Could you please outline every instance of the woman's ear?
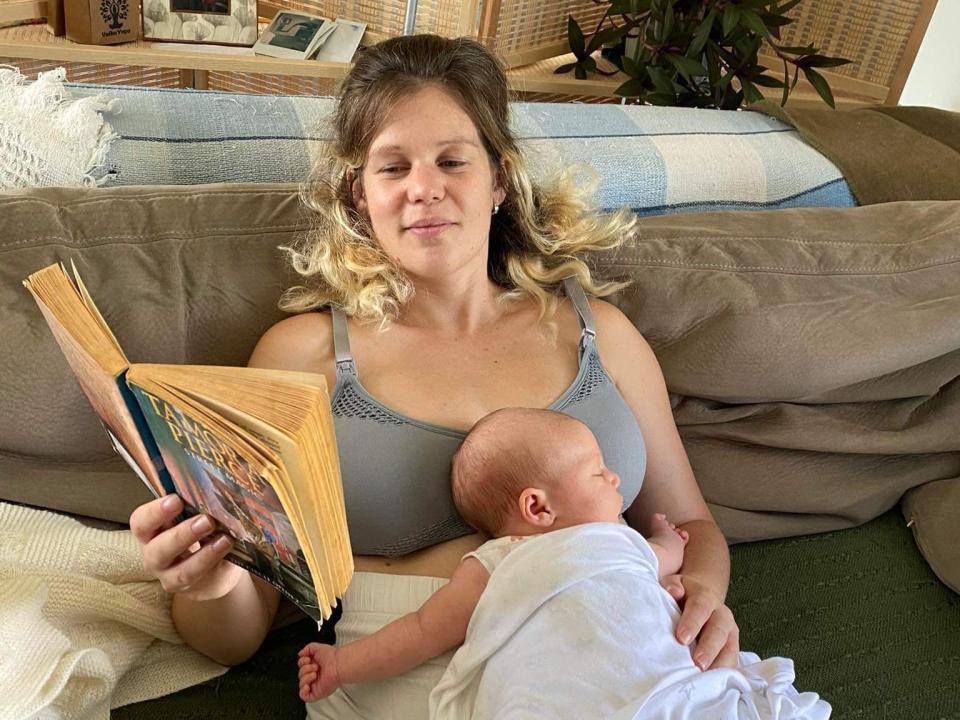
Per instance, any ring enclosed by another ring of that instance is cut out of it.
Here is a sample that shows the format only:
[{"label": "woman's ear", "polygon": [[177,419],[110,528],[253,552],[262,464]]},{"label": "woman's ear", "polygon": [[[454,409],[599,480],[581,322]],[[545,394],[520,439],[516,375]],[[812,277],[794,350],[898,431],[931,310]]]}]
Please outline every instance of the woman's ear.
[{"label": "woman's ear", "polygon": [[349,168],[346,172],[347,181],[354,207],[360,213],[365,216],[367,215],[367,205],[363,191],[361,172],[362,174],[362,168]]},{"label": "woman's ear", "polygon": [[521,493],[518,499],[518,503],[523,521],[536,527],[547,528],[553,525],[556,520],[556,515],[551,507],[545,490],[538,488],[526,488]]},{"label": "woman's ear", "polygon": [[506,188],[508,187],[508,173],[505,159],[501,159],[496,167],[496,172],[494,180],[494,202],[497,206],[503,204],[507,194]]}]

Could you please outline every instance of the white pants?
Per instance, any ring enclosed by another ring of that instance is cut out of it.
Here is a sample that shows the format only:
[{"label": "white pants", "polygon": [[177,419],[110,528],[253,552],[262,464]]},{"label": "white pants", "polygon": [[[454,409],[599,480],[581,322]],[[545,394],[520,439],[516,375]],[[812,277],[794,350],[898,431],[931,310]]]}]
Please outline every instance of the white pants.
[{"label": "white pants", "polygon": [[[308,720],[428,720],[428,696],[443,674],[453,654],[452,650],[400,676],[384,680],[344,686],[329,697],[306,706]],[[343,598],[343,612],[336,626],[337,644],[341,645],[371,634],[395,619],[418,608],[438,589],[447,582],[447,578],[393,575],[380,573],[356,572]]]}]

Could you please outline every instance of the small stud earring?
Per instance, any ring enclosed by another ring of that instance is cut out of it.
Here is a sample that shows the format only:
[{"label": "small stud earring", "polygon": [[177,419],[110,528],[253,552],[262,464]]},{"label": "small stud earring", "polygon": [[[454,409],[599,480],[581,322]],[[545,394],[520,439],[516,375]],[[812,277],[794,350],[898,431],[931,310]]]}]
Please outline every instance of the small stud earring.
[{"label": "small stud earring", "polygon": [[495,215],[498,213],[500,205],[499,204],[495,204],[492,211],[492,214]]}]

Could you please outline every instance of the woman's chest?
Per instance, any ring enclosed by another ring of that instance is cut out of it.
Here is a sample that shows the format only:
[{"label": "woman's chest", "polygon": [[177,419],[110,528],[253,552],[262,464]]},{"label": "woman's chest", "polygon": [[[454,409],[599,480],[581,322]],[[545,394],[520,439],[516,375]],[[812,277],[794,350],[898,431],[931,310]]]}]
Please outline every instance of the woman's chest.
[{"label": "woman's chest", "polygon": [[480,418],[496,409],[510,406],[547,407],[561,396],[576,378],[579,368],[576,344],[561,337],[555,345],[539,338],[520,340],[505,334],[479,342],[398,343],[386,353],[366,352],[361,346],[355,356],[359,381],[371,396],[394,411],[421,421],[466,432]]}]

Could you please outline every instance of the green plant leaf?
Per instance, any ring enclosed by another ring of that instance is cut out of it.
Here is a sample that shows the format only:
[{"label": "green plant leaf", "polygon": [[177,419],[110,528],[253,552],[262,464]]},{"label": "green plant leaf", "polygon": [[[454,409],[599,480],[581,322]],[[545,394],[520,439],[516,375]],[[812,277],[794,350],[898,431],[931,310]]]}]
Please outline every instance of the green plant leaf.
[{"label": "green plant leaf", "polygon": [[676,102],[676,98],[674,94],[669,94],[657,92],[646,96],[646,101],[654,105],[663,106],[673,106]]},{"label": "green plant leaf", "polygon": [[698,28],[692,40],[689,48],[687,52],[687,57],[696,57],[701,53],[709,37],[716,15],[716,8],[711,9]]},{"label": "green plant leaf", "polygon": [[769,13],[759,12],[758,15],[768,29],[773,28],[778,28],[794,22],[794,20],[781,15],[776,15]]},{"label": "green plant leaf", "polygon": [[708,73],[701,63],[696,60],[684,56],[667,53],[665,57],[681,74],[691,77],[702,77]]},{"label": "green plant leaf", "polygon": [[764,99],[764,97],[754,84],[748,80],[742,80],[741,85],[743,89],[743,98],[745,102],[750,103],[759,101]]},{"label": "green plant leaf", "polygon": [[586,54],[590,54],[603,46],[620,39],[627,31],[621,27],[611,27],[600,31],[594,34],[591,38],[586,48]]},{"label": "green plant leaf", "polygon": [[670,38],[672,33],[675,19],[673,7],[671,3],[667,3],[664,12],[664,18],[660,35],[664,39]]},{"label": "green plant leaf", "polygon": [[846,59],[830,57],[818,54],[813,54],[799,59],[798,62],[802,67],[832,67],[839,66],[851,63],[852,61]]},{"label": "green plant leaf", "polygon": [[567,73],[574,69],[577,63],[566,63],[554,69],[554,74],[562,74]]},{"label": "green plant leaf", "polygon": [[806,46],[777,46],[777,49],[786,54],[798,54],[802,55],[815,52],[817,50],[811,44]]},{"label": "green plant leaf", "polygon": [[640,80],[635,78],[625,82],[618,87],[614,92],[615,95],[625,97],[635,97],[643,95],[646,89],[644,83]]},{"label": "green plant leaf", "polygon": [[585,40],[584,35],[577,22],[572,15],[568,15],[568,39],[569,45],[573,53],[579,58],[585,54]]},{"label": "green plant leaf", "polygon": [[580,63],[588,72],[592,72],[596,73],[598,70],[597,64],[595,59],[591,56],[587,56],[581,60]]},{"label": "green plant leaf", "polygon": [[632,58],[625,56],[623,58],[623,68],[626,74],[633,78],[637,78],[641,76],[643,70],[640,64]]},{"label": "green plant leaf", "polygon": [[784,81],[778,79],[767,75],[755,75],[749,78],[749,80],[756,85],[773,88],[781,88],[785,85]]},{"label": "green plant leaf", "polygon": [[741,12],[741,23],[753,32],[762,38],[767,36],[769,32],[766,25],[757,13],[751,10],[745,10]]},{"label": "green plant leaf", "polygon": [[807,79],[811,84],[820,96],[830,107],[835,109],[835,102],[828,83],[825,78],[814,69],[804,67],[802,69]]},{"label": "green plant leaf", "polygon": [[662,68],[652,65],[648,65],[646,69],[647,73],[658,92],[675,97],[675,92],[672,80]]},{"label": "green plant leaf", "polygon": [[775,11],[777,14],[784,15],[804,0],[790,0],[783,5],[776,7]]},{"label": "green plant leaf", "polygon": [[574,73],[576,78],[584,81],[587,77],[586,69],[584,67],[579,61],[575,65]]},{"label": "green plant leaf", "polygon": [[788,97],[790,90],[788,83],[789,83],[789,69],[785,58],[783,61],[783,67],[784,77],[783,90],[781,103],[781,107],[785,106],[787,102]]},{"label": "green plant leaf", "polygon": [[722,27],[723,35],[725,38],[730,35],[731,31],[739,24],[740,20],[741,12],[739,7],[735,5],[729,5],[724,8],[722,16]]}]

